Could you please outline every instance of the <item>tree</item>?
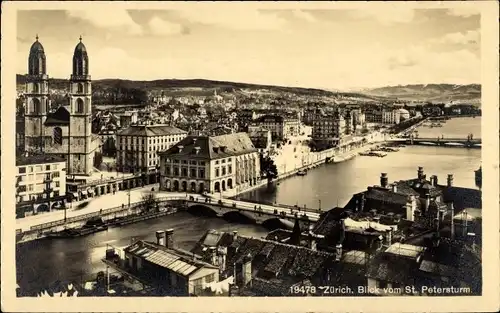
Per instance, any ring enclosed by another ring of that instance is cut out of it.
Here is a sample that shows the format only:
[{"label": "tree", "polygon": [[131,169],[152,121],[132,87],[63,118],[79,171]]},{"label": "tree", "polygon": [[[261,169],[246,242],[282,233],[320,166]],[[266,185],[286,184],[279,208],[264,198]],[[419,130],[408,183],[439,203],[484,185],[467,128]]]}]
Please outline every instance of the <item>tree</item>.
[{"label": "tree", "polygon": [[272,159],[268,156],[264,157],[263,154],[260,154],[260,167],[261,175],[267,177],[268,181],[278,177],[278,172],[277,167]]},{"label": "tree", "polygon": [[156,194],[152,192],[147,192],[142,195],[142,200],[144,204],[143,207],[143,211],[144,213],[148,213],[158,209],[158,199],[156,198]]}]

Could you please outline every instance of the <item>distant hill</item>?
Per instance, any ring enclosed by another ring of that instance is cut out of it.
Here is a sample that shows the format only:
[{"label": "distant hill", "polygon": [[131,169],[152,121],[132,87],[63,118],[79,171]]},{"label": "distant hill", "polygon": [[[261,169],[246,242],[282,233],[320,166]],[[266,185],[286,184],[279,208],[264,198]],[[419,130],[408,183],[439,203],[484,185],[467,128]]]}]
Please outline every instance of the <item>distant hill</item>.
[{"label": "distant hill", "polygon": [[414,85],[407,85],[391,86],[372,89],[366,89],[361,91],[362,93],[370,95],[395,98],[403,100],[417,100],[437,102],[442,102],[446,103],[451,101],[458,102],[465,102],[477,104],[480,104],[481,94],[481,85],[477,84],[460,85],[448,84],[428,84],[426,85],[420,84]]},{"label": "distant hill", "polygon": [[[170,96],[195,95],[203,96],[213,94],[213,89],[236,95],[244,95],[248,92],[278,93],[290,93],[298,95],[308,95],[322,97],[341,97],[354,98],[367,101],[376,101],[381,100],[381,97],[351,92],[342,92],[330,91],[321,89],[264,85],[244,83],[198,79],[179,80],[177,79],[167,79],[147,81],[137,81],[117,79],[104,79],[100,80],[93,80],[93,98],[96,102],[107,101],[111,99],[117,100],[124,94],[134,94],[134,100],[136,94],[158,90],[165,91],[165,95]],[[66,90],[68,86],[68,81],[64,79],[56,79],[49,79],[49,88],[52,89]],[[26,76],[17,74],[17,83],[19,87],[25,84]],[[144,95],[136,96],[142,100]]]}]

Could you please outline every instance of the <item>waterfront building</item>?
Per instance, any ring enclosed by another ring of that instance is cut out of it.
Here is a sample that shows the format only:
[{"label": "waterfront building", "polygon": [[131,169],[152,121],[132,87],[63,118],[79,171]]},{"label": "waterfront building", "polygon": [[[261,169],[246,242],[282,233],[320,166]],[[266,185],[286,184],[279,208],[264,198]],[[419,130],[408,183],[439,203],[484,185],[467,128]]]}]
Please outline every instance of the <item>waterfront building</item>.
[{"label": "waterfront building", "polygon": [[64,158],[48,155],[33,155],[31,156],[18,156],[16,159],[16,213],[17,217],[24,217],[25,215],[36,214],[42,212],[46,212],[63,207],[66,196],[66,163]]},{"label": "waterfront building", "polygon": [[382,123],[383,121],[383,111],[379,108],[371,108],[366,110],[365,111],[365,118],[366,122],[371,123]]},{"label": "waterfront building", "polygon": [[354,130],[361,129],[365,126],[366,120],[366,116],[364,112],[361,109],[357,108],[359,109],[355,109],[352,111],[353,123],[353,128]]},{"label": "waterfront building", "polygon": [[320,150],[326,149],[338,146],[342,141],[343,138],[346,134],[347,129],[346,125],[346,121],[342,113],[338,109],[336,112],[328,114],[317,115],[313,123],[312,132],[312,139],[314,142],[316,148]]},{"label": "waterfront building", "polygon": [[298,136],[300,130],[299,123],[299,119],[295,117],[291,116],[287,114],[281,115],[274,115],[268,114],[259,117],[250,123],[251,126],[260,126],[271,131],[271,134],[273,141],[278,141],[286,139],[291,136]]},{"label": "waterfront building", "polygon": [[117,133],[117,159],[116,161],[117,167],[121,172],[136,173],[141,173],[148,177],[149,181],[157,182],[156,174],[159,167],[160,155],[159,153],[170,148],[187,136],[187,132],[178,128],[172,126],[160,124],[150,125],[142,124],[144,125],[132,125],[127,128],[122,130]]},{"label": "waterfront building", "polygon": [[435,116],[434,117],[443,115],[444,113],[444,103],[443,105],[433,104],[427,104],[422,107],[422,115],[425,117]]},{"label": "waterfront building", "polygon": [[264,128],[260,126],[249,126],[248,129],[248,134],[250,138],[250,139],[254,145],[261,153],[265,153],[269,151],[271,147],[272,142],[272,138],[271,131]]},{"label": "waterfront building", "polygon": [[92,134],[91,127],[91,77],[89,73],[89,61],[86,48],[81,40],[75,48],[73,58],[73,71],[70,78],[69,105],[59,107],[55,112],[49,113],[48,88],[48,77],[46,73],[46,61],[44,49],[38,38],[31,48],[28,63],[28,73],[26,85],[25,130],[25,150],[29,153],[43,153],[64,157],[67,161],[66,169],[68,174],[77,175],[90,175],[93,169],[94,154],[101,144],[97,135]]},{"label": "waterfront building", "polygon": [[160,153],[160,189],[170,191],[211,192],[221,192],[235,188],[239,190],[256,184],[260,179],[260,164],[259,153],[246,133],[234,133],[220,136],[190,136],[183,139],[169,149]]},{"label": "waterfront building", "polygon": [[140,282],[154,290],[156,295],[173,296],[202,296],[213,295],[210,286],[219,283],[219,267],[213,263],[218,264],[215,258],[200,256],[176,247],[174,237],[174,230],[156,231],[156,243],[143,240],[138,241],[124,248],[124,258],[113,248],[108,249],[103,262],[118,271],[125,274],[131,278]]}]

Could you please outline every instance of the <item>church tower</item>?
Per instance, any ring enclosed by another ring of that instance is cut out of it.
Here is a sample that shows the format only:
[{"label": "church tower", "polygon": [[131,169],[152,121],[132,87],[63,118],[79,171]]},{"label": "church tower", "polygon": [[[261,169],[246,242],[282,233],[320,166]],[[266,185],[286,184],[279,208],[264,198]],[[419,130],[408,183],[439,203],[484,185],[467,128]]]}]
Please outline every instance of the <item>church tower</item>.
[{"label": "church tower", "polygon": [[70,122],[68,131],[70,139],[68,150],[70,161],[69,163],[68,174],[84,175],[88,175],[92,172],[93,166],[93,161],[95,149],[95,145],[91,131],[91,77],[89,74],[89,61],[86,48],[80,36],[80,41],[75,48],[73,58],[72,74],[70,78],[69,95],[69,100]]},{"label": "church tower", "polygon": [[48,76],[46,72],[46,57],[43,46],[38,40],[38,34],[36,40],[31,47],[28,60],[28,73],[26,81],[25,123],[25,151],[29,153],[42,153],[44,149],[45,138],[44,123],[49,109],[48,86]]}]

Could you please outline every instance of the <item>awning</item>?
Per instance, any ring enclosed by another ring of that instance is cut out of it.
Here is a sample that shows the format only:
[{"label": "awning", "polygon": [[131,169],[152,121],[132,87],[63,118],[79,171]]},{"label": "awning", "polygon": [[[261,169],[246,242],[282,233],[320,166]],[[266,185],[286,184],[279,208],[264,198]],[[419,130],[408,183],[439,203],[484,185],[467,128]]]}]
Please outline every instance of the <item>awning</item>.
[{"label": "awning", "polygon": [[78,193],[72,192],[74,193],[70,193],[70,195],[72,195],[76,200],[78,197]]},{"label": "awning", "polygon": [[92,195],[94,191],[91,189],[89,189],[87,190],[88,194]]},{"label": "awning", "polygon": [[87,195],[87,191],[86,190],[82,190],[81,193],[82,195],[86,196]]}]

